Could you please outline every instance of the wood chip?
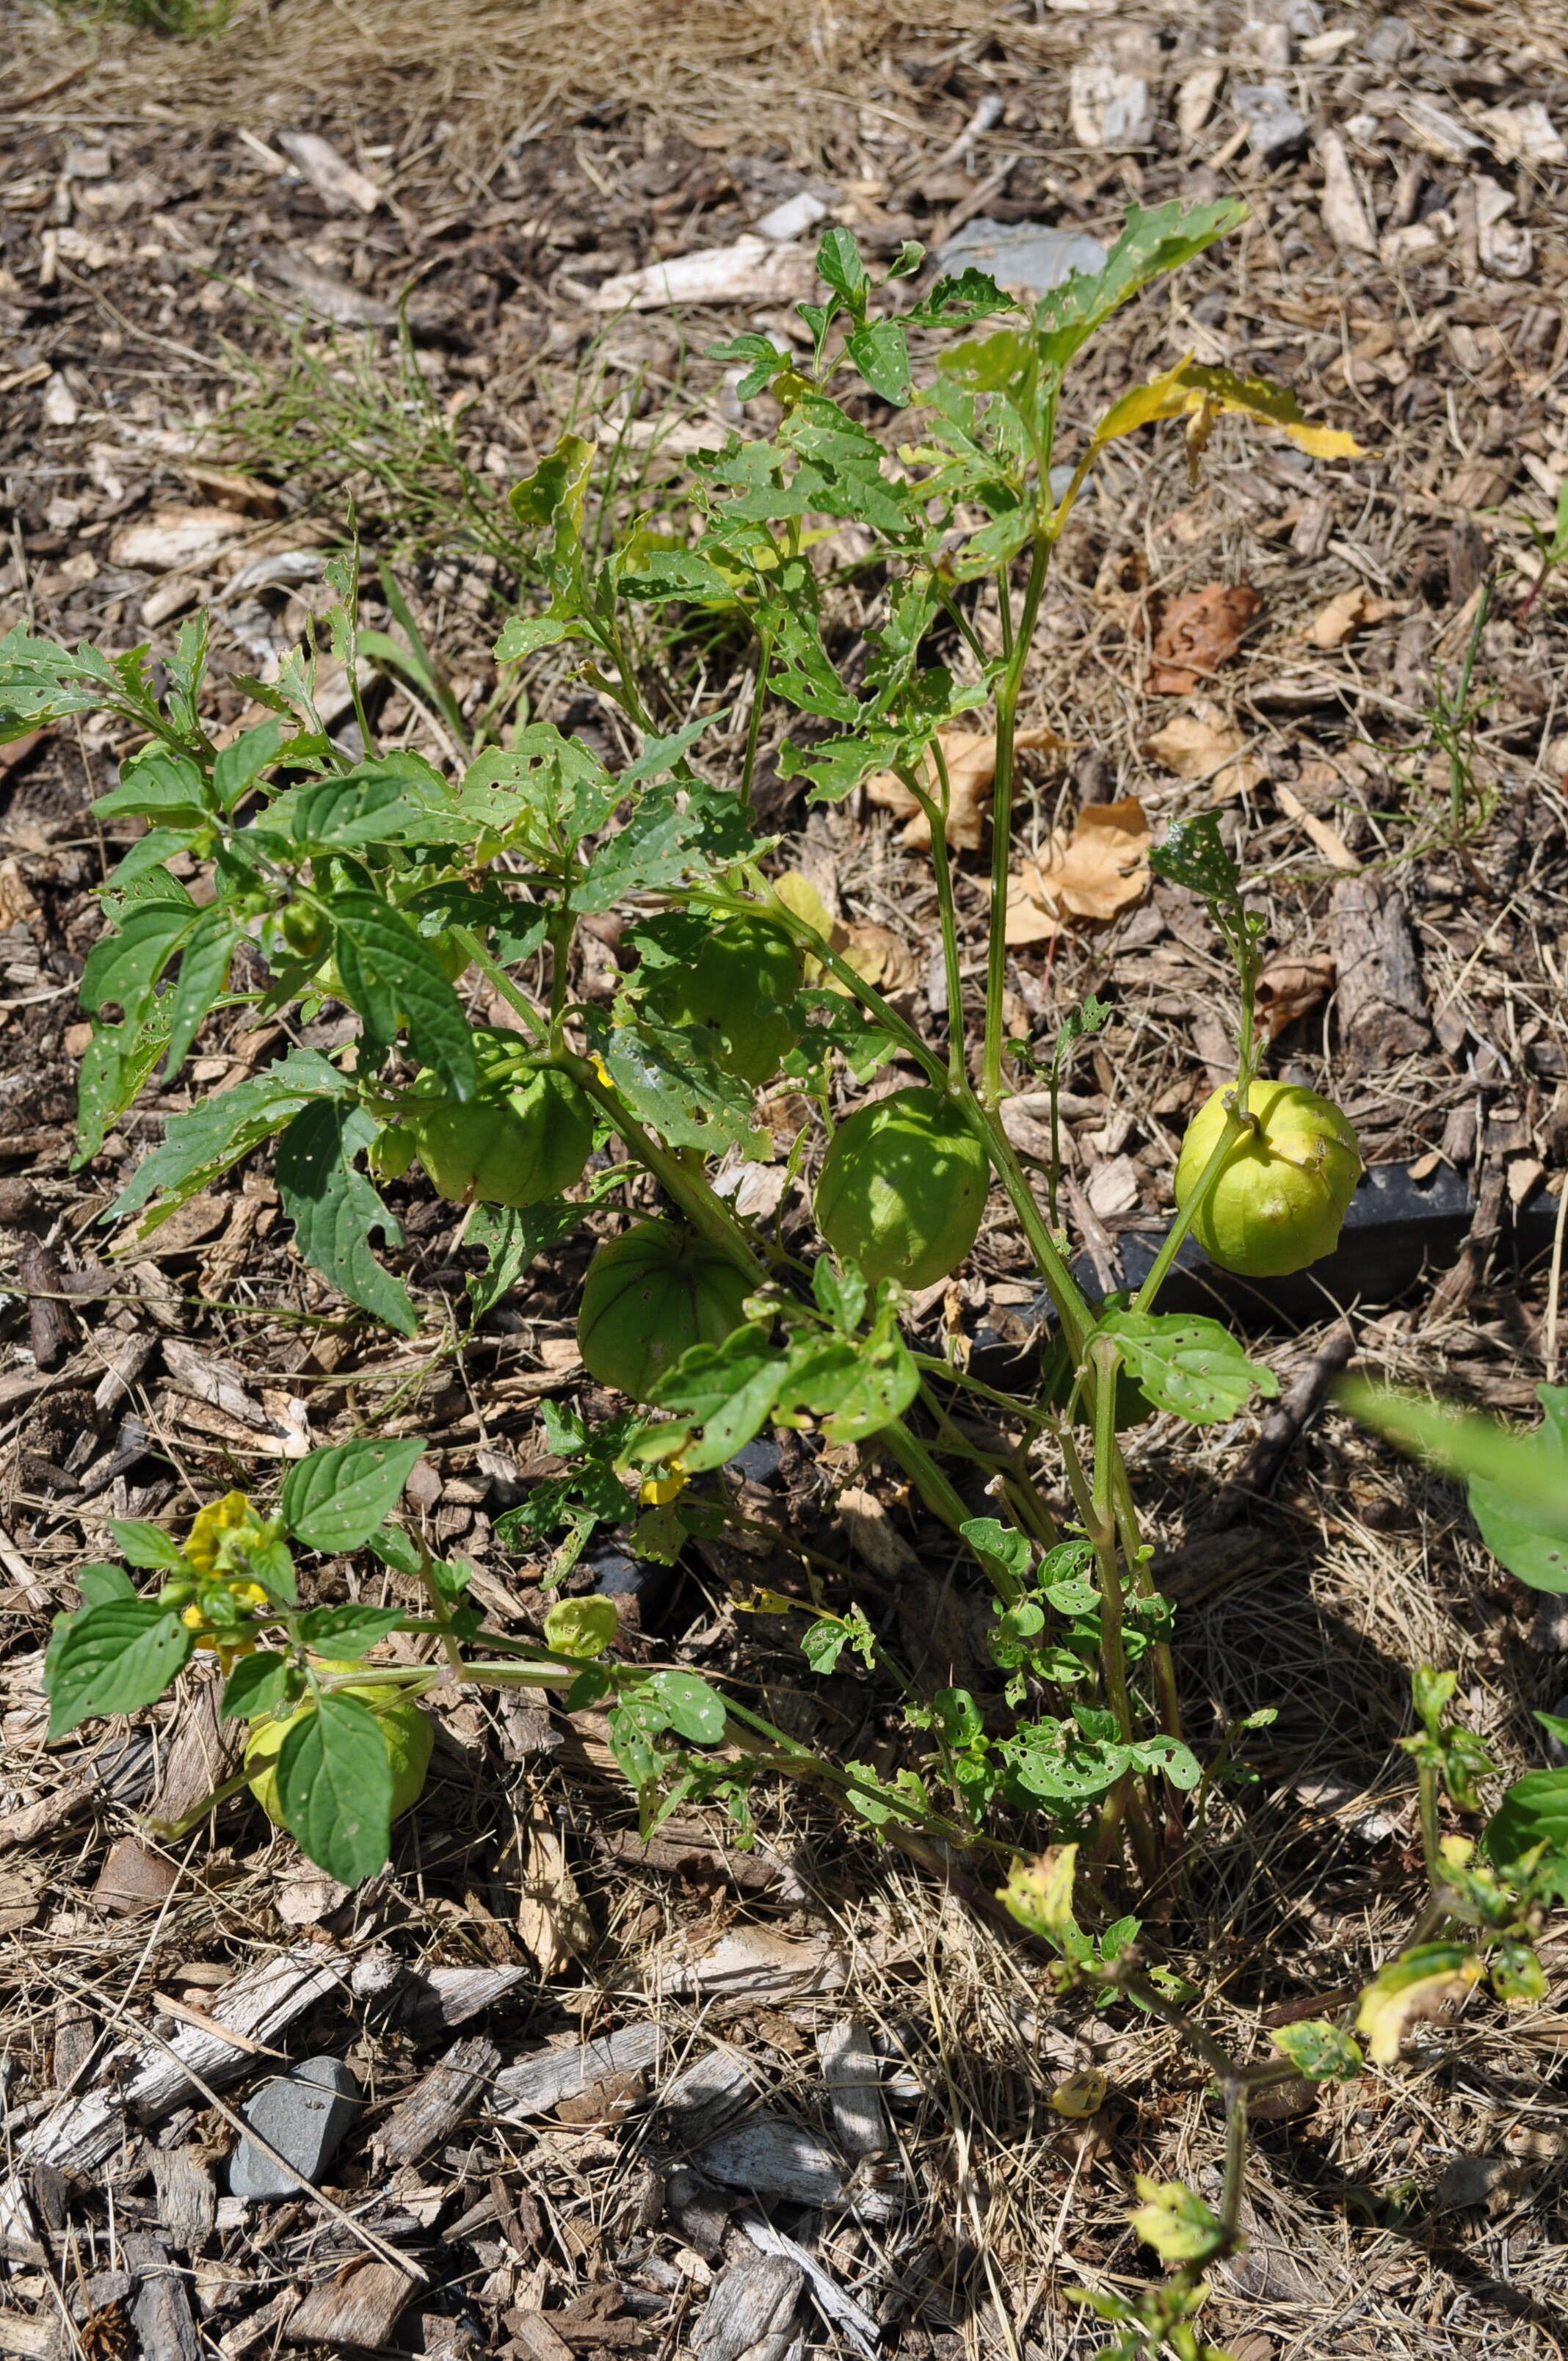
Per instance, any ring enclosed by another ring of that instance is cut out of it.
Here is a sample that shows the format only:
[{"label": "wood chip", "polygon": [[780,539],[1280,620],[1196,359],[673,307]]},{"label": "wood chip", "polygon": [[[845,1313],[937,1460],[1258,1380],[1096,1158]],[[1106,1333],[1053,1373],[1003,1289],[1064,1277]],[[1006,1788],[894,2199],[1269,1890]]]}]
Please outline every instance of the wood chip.
[{"label": "wood chip", "polygon": [[449,2136],[482,2101],[488,2085],[500,2064],[500,2051],[487,2036],[477,2035],[455,2043],[399,2103],[384,2124],[376,2142],[381,2164],[391,2170],[407,2165]]},{"label": "wood chip", "polygon": [[784,2361],[791,2346],[806,2277],[797,2265],[782,2257],[765,2255],[755,2250],[744,2251],[716,2277],[691,2345],[696,2361]]},{"label": "wood chip", "polygon": [[1344,879],[1334,887],[1330,912],[1330,940],[1338,972],[1338,1005],[1350,1071],[1362,1072],[1381,1069],[1423,1049],[1431,1038],[1427,997],[1415,942],[1399,893],[1384,880],[1367,876]]},{"label": "wood chip", "polygon": [[505,2122],[523,2122],[553,2112],[565,2099],[576,2097],[611,2077],[653,2065],[665,2041],[657,2026],[642,2021],[582,2045],[541,2051],[496,2075],[494,2083],[495,2113]]},{"label": "wood chip", "polygon": [[283,2327],[284,2339],[292,2344],[323,2344],[371,2350],[387,2345],[398,2318],[416,2291],[416,2279],[392,2264],[370,2258],[355,2258],[333,2279],[312,2289]]},{"label": "wood chip", "polygon": [[383,203],[383,192],[374,181],[348,162],[329,141],[317,134],[280,129],[274,135],[279,144],[325,201],[332,211],[345,212],[356,209],[368,216]]},{"label": "wood chip", "polygon": [[881,2067],[866,2022],[849,2016],[818,2033],[817,2044],[840,2146],[851,2156],[870,2158],[883,2154],[891,2143],[881,2089]]}]

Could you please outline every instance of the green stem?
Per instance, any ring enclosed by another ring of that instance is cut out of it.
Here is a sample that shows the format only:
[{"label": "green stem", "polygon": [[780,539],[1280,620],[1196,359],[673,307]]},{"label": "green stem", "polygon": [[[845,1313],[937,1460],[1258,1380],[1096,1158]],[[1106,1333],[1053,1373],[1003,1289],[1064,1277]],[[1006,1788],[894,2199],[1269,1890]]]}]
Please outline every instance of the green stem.
[{"label": "green stem", "polygon": [[1240,1093],[1227,1093],[1225,1123],[1220,1137],[1203,1167],[1197,1184],[1164,1238],[1152,1268],[1139,1290],[1133,1307],[1136,1313],[1148,1313],[1180,1246],[1216,1185],[1225,1163],[1242,1137],[1258,1129],[1255,1117],[1238,1111],[1235,1101]]},{"label": "green stem", "polygon": [[773,646],[772,634],[765,631],[759,631],[759,651],[757,677],[750,713],[739,800],[741,809],[749,810],[751,805],[753,778],[765,699],[767,681]]},{"label": "green stem", "polygon": [[912,771],[900,770],[898,774],[920,804],[931,830],[933,868],[937,888],[948,1004],[948,1070],[950,1087],[957,1093],[965,1087],[964,1024],[959,932],[946,831],[951,803],[950,777],[939,737],[934,737],[930,750],[940,785],[940,804],[926,795]]},{"label": "green stem", "polygon": [[924,1445],[901,1419],[880,1431],[875,1439],[909,1476],[927,1508],[962,1539],[962,1525],[970,1520],[970,1510]]},{"label": "green stem", "polygon": [[535,1041],[543,1040],[546,1028],[537,1012],[505,970],[490,954],[477,934],[472,928],[457,926],[451,929],[452,936],[508,1004],[522,1019],[529,1033]]},{"label": "green stem", "polygon": [[[1005,974],[1005,917],[1011,843],[1011,821],[1014,783],[1015,717],[1052,546],[1046,524],[1036,526],[1029,573],[1012,646],[996,694],[996,764],[993,782],[992,889],[987,963],[985,1025],[981,1096],[985,1110],[993,1113],[1003,1098],[1002,1060],[1003,1036],[1003,1005]],[[1005,568],[999,577],[999,601],[1006,611],[1010,594]],[[1041,497],[1048,500],[1048,488],[1042,488]]]}]

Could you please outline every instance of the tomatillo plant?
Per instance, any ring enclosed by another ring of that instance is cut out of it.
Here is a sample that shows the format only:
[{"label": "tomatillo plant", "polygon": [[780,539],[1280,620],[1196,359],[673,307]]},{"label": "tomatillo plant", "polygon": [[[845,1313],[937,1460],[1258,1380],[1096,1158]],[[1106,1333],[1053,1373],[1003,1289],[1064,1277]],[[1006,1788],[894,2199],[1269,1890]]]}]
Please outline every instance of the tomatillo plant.
[{"label": "tomatillo plant", "polygon": [[[598,1426],[547,1402],[546,1433],[565,1468],[499,1523],[500,1540],[554,1546],[557,1584],[598,1523],[633,1518],[637,1549],[666,1559],[740,1514],[710,1480],[770,1423],[890,1460],[991,1585],[998,1699],[916,1688],[864,1613],[769,1594],[752,1603],[804,1612],[809,1665],[861,1664],[899,1685],[922,1752],[896,1773],[825,1759],[690,1672],[616,1663],[608,1601],[560,1600],[536,1645],[486,1634],[465,1580],[389,1518],[420,1445],[353,1441],[293,1466],[269,1520],[242,1502],[215,1557],[144,1524],[115,1529],[128,1563],[165,1581],[148,1596],[123,1567],[90,1567],[49,1650],[54,1730],[150,1703],[201,1642],[226,1663],[225,1710],[260,1726],[249,1774],[314,1860],[347,1882],[378,1869],[413,1777],[419,1697],[448,1677],[557,1689],[566,1711],[599,1705],[647,1828],[687,1798],[720,1798],[742,1822],[757,1777],[795,1774],[947,1874],[966,1853],[999,1874],[1021,1842],[1069,1865],[1044,1899],[1019,1872],[1006,1905],[1081,1975],[1168,2011],[1178,2004],[1137,1963],[1136,1919],[1080,1936],[1072,1886],[1099,1912],[1166,1886],[1183,1861],[1182,1796],[1200,1785],[1121,1435],[1143,1416],[1224,1422],[1276,1385],[1217,1321],[1160,1312],[1162,1282],[1189,1231],[1234,1269],[1289,1271],[1332,1247],[1359,1166],[1350,1126],[1326,1101],[1260,1079],[1253,1014],[1263,928],[1212,813],[1172,826],[1153,865],[1206,902],[1240,983],[1235,1081],[1199,1115],[1181,1161],[1175,1221],[1137,1294],[1092,1303],[1074,1277],[1051,1169],[1032,1174],[1005,1132],[1004,930],[1017,713],[1051,560],[1091,469],[1113,441],[1179,419],[1194,469],[1219,417],[1234,412],[1327,460],[1358,456],[1351,436],[1308,422],[1283,390],[1186,359],[1075,434],[1066,488],[1058,466],[1076,357],[1123,304],[1239,225],[1240,205],[1134,210],[1104,265],[1025,310],[971,269],[895,313],[887,290],[921,263],[909,246],[878,285],[844,229],[823,238],[806,363],[756,334],[718,350],[777,412],[773,432],[696,453],[682,503],[586,536],[595,445],[567,434],[510,498],[549,596],[501,631],[502,671],[561,646],[622,728],[621,762],[532,719],[449,777],[414,752],[379,748],[362,697],[352,752],[323,727],[313,650],[249,688],[267,717],[218,745],[202,716],[205,620],[186,625],[158,684],[148,654],[0,641],[0,730],[11,736],[99,707],[141,738],[96,815],[146,825],[105,883],[107,931],[86,962],[79,1163],[152,1081],[169,1089],[214,1010],[311,1016],[329,995],[358,1020],[347,1050],[290,1049],[247,1080],[171,1117],[108,1212],[138,1239],[267,1142],[300,1253],[362,1312],[411,1335],[419,1308],[371,1244],[401,1236],[374,1179],[423,1170],[472,1209],[466,1234],[489,1263],[469,1284],[476,1317],[628,1180],[654,1184],[661,1211],[598,1246],[577,1329],[586,1366],[636,1406]],[[751,801],[764,720],[781,704],[800,718],[778,761],[813,802],[839,801],[877,771],[899,775],[929,819],[947,997],[947,1038],[927,1039],[814,923],[805,881],[773,878]],[[909,1345],[907,1292],[942,1279],[970,1251],[992,1187],[1005,1198],[1054,1308],[1058,1341],[1038,1396],[1014,1400]],[[990,706],[996,743],[991,917],[977,1038],[969,1038],[939,732]],[[817,1250],[788,1251],[715,1186],[718,1160],[753,1150],[757,1089],[773,1083],[822,1110]],[[702,740],[732,708],[667,718],[668,662],[641,664],[652,618],[668,643],[736,650],[739,785],[705,775]],[[1179,2271],[1166,2311],[1122,2327],[1196,2353],[1197,2265],[1234,2241],[1237,2196],[1209,2220],[1155,2191],[1145,2224]],[[426,1609],[299,1607],[292,1553],[369,1548],[422,1589]],[[813,545],[846,522],[871,538],[877,602],[852,653],[825,614]],[[572,996],[577,928],[616,910],[638,963],[609,1006]],[[1520,1940],[1530,1896],[1443,1855],[1444,1892]],[[330,650],[354,683],[362,642],[356,561],[334,560]],[[1003,1453],[977,1446],[955,1414],[972,1402],[1008,1413],[1025,1440]],[[834,1104],[896,1057],[922,1080],[838,1120]],[[439,1658],[414,1667],[366,1660],[394,1630],[429,1634]],[[514,1029],[473,1024],[456,985],[480,976]],[[1223,2077],[1239,2175],[1247,2083]],[[987,655],[975,618],[982,598],[1000,620],[1000,653]],[[203,900],[173,871],[191,856],[212,874]]]}]

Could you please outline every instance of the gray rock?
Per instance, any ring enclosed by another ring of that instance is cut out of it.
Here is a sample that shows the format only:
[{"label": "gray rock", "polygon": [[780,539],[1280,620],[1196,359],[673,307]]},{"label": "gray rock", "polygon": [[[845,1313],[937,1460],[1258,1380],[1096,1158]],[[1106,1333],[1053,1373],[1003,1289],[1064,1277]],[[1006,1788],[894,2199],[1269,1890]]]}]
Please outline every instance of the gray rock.
[{"label": "gray rock", "polygon": [[1006,292],[1039,298],[1065,282],[1075,271],[1092,276],[1103,268],[1107,252],[1102,242],[1087,234],[1029,222],[1004,225],[982,216],[970,221],[941,248],[939,258],[944,273],[957,274],[973,266],[988,272]]},{"label": "gray rock", "polygon": [[1509,2167],[1507,2158],[1461,2154],[1449,2158],[1431,2198],[1434,2210],[1441,2212],[1463,2210],[1484,2203]]},{"label": "gray rock", "polygon": [[1393,64],[1405,56],[1414,44],[1416,36],[1409,23],[1395,14],[1382,16],[1362,45],[1362,55],[1368,60],[1382,65]]},{"label": "gray rock", "polygon": [[1271,162],[1305,138],[1308,129],[1307,121],[1293,105],[1284,86],[1273,82],[1234,87],[1231,101],[1235,115],[1246,126],[1250,149],[1264,162]]},{"label": "gray rock", "polygon": [[279,2165],[249,2139],[242,2137],[229,2166],[229,2184],[232,2196],[251,2203],[295,2195],[302,2180],[317,2184],[356,2115],[361,2090],[356,2074],[340,2059],[324,2055],[304,2060],[288,2075],[270,2079],[241,2111],[246,2124],[287,2159],[292,2172]]}]

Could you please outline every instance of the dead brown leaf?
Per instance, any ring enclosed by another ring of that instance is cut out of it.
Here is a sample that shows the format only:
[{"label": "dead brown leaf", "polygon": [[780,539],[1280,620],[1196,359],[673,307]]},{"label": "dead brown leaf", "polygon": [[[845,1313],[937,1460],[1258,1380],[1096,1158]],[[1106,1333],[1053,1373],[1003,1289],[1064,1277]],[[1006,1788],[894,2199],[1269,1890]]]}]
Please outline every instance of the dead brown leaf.
[{"label": "dead brown leaf", "polygon": [[[996,754],[995,736],[944,730],[938,736],[947,767],[950,792],[945,831],[948,845],[958,851],[976,851],[981,845],[985,808],[994,779]],[[901,840],[912,849],[928,849],[932,841],[930,825],[916,796],[893,771],[875,774],[866,784],[870,799],[906,823]],[[1017,730],[1014,741],[1015,749],[1066,752],[1066,743],[1048,727]],[[939,799],[939,782],[934,757],[927,752],[921,780],[934,799]]]},{"label": "dead brown leaf", "polygon": [[1215,582],[1173,599],[1164,610],[1154,644],[1154,660],[1145,686],[1153,694],[1190,695],[1235,653],[1248,627],[1263,607],[1262,596],[1248,583],[1229,588]]},{"label": "dead brown leaf", "polygon": [[1200,700],[1191,714],[1176,716],[1146,741],[1146,751],[1180,779],[1209,784],[1212,803],[1227,802],[1260,785],[1268,775],[1266,766],[1245,754],[1246,741],[1242,731],[1222,721],[1217,707]]},{"label": "dead brown leaf", "polygon": [[1009,882],[1006,938],[1012,943],[1046,939],[1070,917],[1105,920],[1146,895],[1149,883],[1148,851],[1152,840],[1147,819],[1137,798],[1130,797],[1108,804],[1089,806],[1080,813],[1070,839],[1054,833],[1040,861],[1025,862],[1021,874]]},{"label": "dead brown leaf", "polygon": [[1301,636],[1321,650],[1330,651],[1340,646],[1357,628],[1377,622],[1403,610],[1403,601],[1377,597],[1359,582],[1338,593],[1310,622],[1301,626]]},{"label": "dead brown leaf", "polygon": [[846,937],[844,944],[834,943],[862,980],[890,997],[908,988],[915,981],[918,972],[916,958],[897,934],[874,921],[855,921],[835,929]]},{"label": "dead brown leaf", "polygon": [[1335,961],[1326,953],[1299,957],[1281,954],[1269,960],[1260,973],[1255,990],[1258,1022],[1267,1039],[1273,1041],[1291,1023],[1318,1005],[1332,989],[1336,979]]},{"label": "dead brown leaf", "polygon": [[559,1974],[577,1955],[592,1950],[594,1930],[567,1863],[565,1847],[552,1814],[542,1805],[530,1811],[522,1835],[524,1852],[518,1905],[517,1931],[520,1941],[535,1961],[543,1978]]}]

